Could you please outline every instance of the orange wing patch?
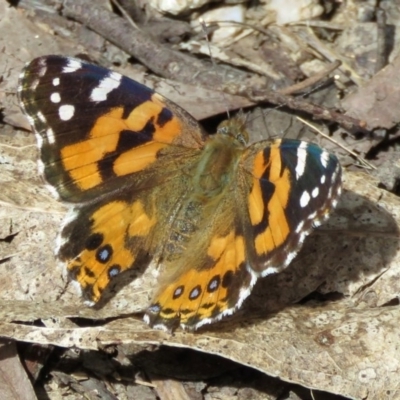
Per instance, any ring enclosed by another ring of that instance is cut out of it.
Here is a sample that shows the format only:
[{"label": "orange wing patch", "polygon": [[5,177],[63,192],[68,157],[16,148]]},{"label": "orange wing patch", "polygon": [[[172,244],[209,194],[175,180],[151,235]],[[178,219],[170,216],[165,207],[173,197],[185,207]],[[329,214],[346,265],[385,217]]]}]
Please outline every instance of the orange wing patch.
[{"label": "orange wing patch", "polygon": [[176,116],[171,114],[171,118],[161,123],[158,120],[158,118],[162,113],[166,106],[163,96],[156,93],[152,94],[152,102],[147,102],[144,104],[152,104],[152,109],[154,112],[154,116],[156,123],[156,129],[153,137],[155,141],[162,143],[173,143],[182,133],[182,121]]},{"label": "orange wing patch", "polygon": [[75,184],[82,190],[92,189],[103,182],[99,168],[98,162],[103,160],[107,155],[116,151],[119,143],[121,132],[130,131],[132,135],[137,135],[142,133],[149,122],[153,122],[154,128],[153,136],[146,142],[121,153],[113,163],[114,173],[118,176],[128,175],[144,169],[156,161],[157,153],[173,141],[181,132],[181,126],[179,121],[176,117],[171,115],[166,119],[160,118],[164,109],[159,97],[153,94],[152,101],[147,101],[134,108],[125,119],[123,115],[124,107],[116,107],[106,114],[98,118],[87,139],[65,147],[61,151],[61,156],[65,170],[68,171]]},{"label": "orange wing patch", "polygon": [[68,263],[67,268],[73,278],[78,281],[87,299],[94,303],[99,300],[104,289],[114,277],[132,267],[137,257],[132,248],[132,244],[128,245],[127,241],[132,238],[146,238],[150,233],[156,222],[155,216],[150,216],[146,214],[142,203],[139,200],[133,203],[127,203],[123,201],[115,201],[107,203],[92,214],[93,223],[90,236],[86,240],[83,251],[76,257]]},{"label": "orange wing patch", "polygon": [[[268,224],[265,230],[257,234],[255,238],[255,248],[258,255],[267,254],[284,243],[290,232],[290,227],[285,214],[285,210],[288,204],[290,189],[290,170],[286,167],[282,168],[282,163],[279,146],[280,142],[279,140],[270,145],[270,157],[266,160],[263,151],[258,152],[255,157],[254,161],[252,189],[248,197],[250,221],[253,226],[261,223],[267,216],[268,220]],[[261,185],[262,179],[267,180],[274,185],[273,193],[268,202],[265,201],[263,194],[263,189]]]},{"label": "orange wing patch", "polygon": [[212,238],[207,253],[207,258],[203,261],[203,265],[197,265],[186,266],[187,272],[174,277],[169,284],[161,289],[147,312],[147,318],[151,320],[151,324],[157,325],[159,320],[165,326],[172,328],[176,325],[186,326],[190,327],[196,325],[197,327],[208,322],[213,319],[232,313],[242,303],[240,287],[251,281],[251,277],[245,266],[245,245],[243,236],[236,236],[232,230],[227,236]]}]

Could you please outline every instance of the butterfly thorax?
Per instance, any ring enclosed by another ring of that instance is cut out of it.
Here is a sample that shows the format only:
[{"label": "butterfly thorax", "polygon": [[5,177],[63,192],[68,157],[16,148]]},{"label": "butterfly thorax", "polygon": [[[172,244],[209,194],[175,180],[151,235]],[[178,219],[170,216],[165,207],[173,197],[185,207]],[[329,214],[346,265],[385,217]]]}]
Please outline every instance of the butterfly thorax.
[{"label": "butterfly thorax", "polygon": [[214,201],[228,190],[236,176],[236,172],[240,161],[240,155],[244,152],[247,137],[242,136],[240,132],[238,132],[234,129],[237,125],[235,120],[224,121],[224,125],[220,125],[216,134],[209,137],[202,152],[202,154],[193,172],[193,177],[194,195],[196,199],[201,200],[205,202]]}]

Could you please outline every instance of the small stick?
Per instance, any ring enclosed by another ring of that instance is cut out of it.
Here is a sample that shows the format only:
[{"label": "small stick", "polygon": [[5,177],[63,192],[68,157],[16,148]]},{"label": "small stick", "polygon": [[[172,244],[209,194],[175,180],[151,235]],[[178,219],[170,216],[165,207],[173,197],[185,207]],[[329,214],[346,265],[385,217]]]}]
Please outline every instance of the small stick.
[{"label": "small stick", "polygon": [[303,91],[307,88],[314,85],[319,82],[326,78],[329,74],[339,67],[343,63],[339,60],[336,60],[328,65],[328,66],[319,72],[308,78],[298,83],[277,91],[281,94],[288,95],[293,94],[297,92]]},{"label": "small stick", "polygon": [[377,56],[375,68],[375,72],[377,72],[387,65],[387,55],[386,32],[386,12],[382,9],[378,9],[376,13],[377,25]]},{"label": "small stick", "polygon": [[297,117],[298,121],[299,120],[317,132],[323,137],[333,143],[347,152],[356,158],[359,162],[365,166],[366,166],[371,169],[375,169],[376,171],[376,167],[354,152],[335,140],[324,133],[316,127],[307,121],[301,118],[302,117]]}]

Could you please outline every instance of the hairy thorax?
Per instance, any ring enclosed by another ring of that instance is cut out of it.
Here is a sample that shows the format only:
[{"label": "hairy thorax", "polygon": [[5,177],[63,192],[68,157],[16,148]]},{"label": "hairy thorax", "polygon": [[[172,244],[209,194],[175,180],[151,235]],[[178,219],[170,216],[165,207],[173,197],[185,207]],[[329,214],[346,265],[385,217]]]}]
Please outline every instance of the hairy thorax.
[{"label": "hairy thorax", "polygon": [[197,200],[205,203],[209,202],[213,203],[219,200],[220,196],[224,195],[226,190],[229,190],[234,180],[240,158],[240,155],[243,150],[244,146],[235,139],[225,134],[218,133],[209,138],[202,153],[202,155],[198,163],[195,167],[192,173],[193,193],[193,200]]}]

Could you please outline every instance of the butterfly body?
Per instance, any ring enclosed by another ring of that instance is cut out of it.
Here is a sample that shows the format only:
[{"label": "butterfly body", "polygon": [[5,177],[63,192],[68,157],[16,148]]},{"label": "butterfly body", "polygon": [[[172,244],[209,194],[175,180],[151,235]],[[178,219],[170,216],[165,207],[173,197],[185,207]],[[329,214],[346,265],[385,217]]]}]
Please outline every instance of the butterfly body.
[{"label": "butterfly body", "polygon": [[217,133],[207,141],[195,170],[192,182],[197,196],[213,201],[218,201],[219,196],[223,195],[226,190],[228,190],[235,180],[238,172],[238,167],[241,155],[244,150],[244,146],[233,138],[225,134]]},{"label": "butterfly body", "polygon": [[193,118],[180,107],[144,86],[112,71],[75,59],[56,56],[47,56],[33,60],[22,73],[18,92],[21,104],[36,134],[41,154],[41,169],[52,190],[59,198],[72,204],[58,239],[57,256],[65,262],[69,277],[78,283],[84,297],[89,303],[96,304],[114,280],[129,271],[138,271],[152,263],[160,272],[160,283],[146,312],[145,321],[154,327],[169,330],[179,327],[194,329],[233,313],[243,302],[259,277],[280,271],[290,263],[310,229],[322,222],[336,204],[341,188],[341,169],[336,157],[313,144],[295,140],[273,140],[249,144],[243,118],[233,118],[222,123],[214,135],[207,135]]}]

